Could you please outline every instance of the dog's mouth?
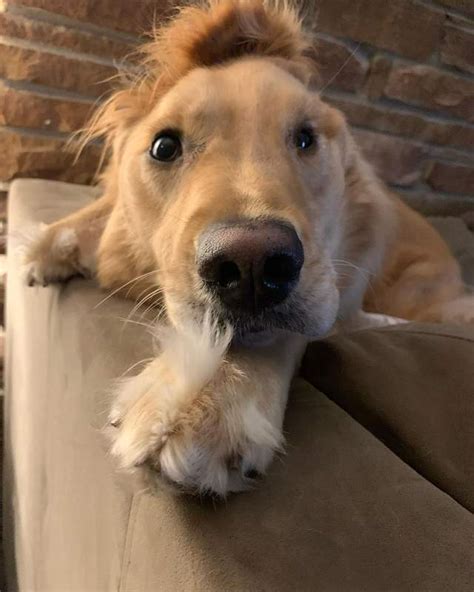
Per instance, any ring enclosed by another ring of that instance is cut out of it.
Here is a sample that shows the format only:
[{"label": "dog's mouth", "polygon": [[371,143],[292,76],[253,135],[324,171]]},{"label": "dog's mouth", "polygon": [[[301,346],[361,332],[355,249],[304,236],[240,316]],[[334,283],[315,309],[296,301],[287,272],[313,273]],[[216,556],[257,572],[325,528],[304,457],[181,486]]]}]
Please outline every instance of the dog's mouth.
[{"label": "dog's mouth", "polygon": [[260,347],[269,345],[275,341],[276,337],[282,333],[282,330],[270,329],[257,329],[253,330],[250,330],[246,332],[238,332],[234,333],[233,343],[236,345],[242,345],[246,347]]},{"label": "dog's mouth", "polygon": [[285,333],[291,333],[306,334],[314,332],[312,320],[308,316],[304,307],[294,299],[277,307],[262,310],[258,313],[228,311],[218,306],[214,309],[215,314],[222,322],[231,326],[234,334],[234,343],[249,346],[260,346],[269,344],[279,336]]},{"label": "dog's mouth", "polygon": [[208,315],[216,321],[219,326],[232,328],[233,343],[248,346],[260,346],[269,344],[286,334],[297,334],[313,339],[323,338],[332,328],[336,320],[338,305],[338,295],[336,290],[320,289],[316,288],[302,292],[296,292],[279,304],[262,308],[240,307],[228,307],[208,291],[201,291],[198,298],[184,304],[184,310],[192,311],[192,316],[198,322]]}]

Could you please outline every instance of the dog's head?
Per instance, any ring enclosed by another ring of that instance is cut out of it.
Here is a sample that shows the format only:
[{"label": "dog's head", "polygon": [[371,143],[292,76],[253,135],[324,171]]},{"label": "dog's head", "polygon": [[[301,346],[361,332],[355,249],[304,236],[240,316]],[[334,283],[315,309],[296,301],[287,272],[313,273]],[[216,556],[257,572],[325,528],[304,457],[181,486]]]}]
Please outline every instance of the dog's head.
[{"label": "dog's head", "polygon": [[200,315],[209,308],[221,319],[229,321],[244,339],[252,339],[281,329],[319,336],[331,329],[338,311],[339,295],[334,260],[340,251],[348,153],[347,131],[342,115],[320,100],[313,88],[314,70],[310,43],[294,13],[286,9],[268,9],[258,0],[222,0],[205,8],[186,8],[146,46],[145,74],[142,80],[115,94],[98,114],[91,130],[107,137],[114,153],[104,180],[116,194],[115,224],[120,217],[125,246],[133,252],[134,274],[156,267],[168,315],[174,323],[184,316]]}]

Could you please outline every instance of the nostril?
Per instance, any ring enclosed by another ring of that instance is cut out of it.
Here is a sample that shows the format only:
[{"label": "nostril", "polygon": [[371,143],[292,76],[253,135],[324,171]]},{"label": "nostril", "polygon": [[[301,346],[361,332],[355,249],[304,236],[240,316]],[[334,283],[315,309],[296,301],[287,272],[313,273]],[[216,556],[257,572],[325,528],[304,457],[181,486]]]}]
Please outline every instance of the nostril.
[{"label": "nostril", "polygon": [[298,277],[301,266],[298,263],[293,256],[282,254],[276,254],[267,258],[264,264],[262,278],[263,284],[267,287],[272,289],[281,287],[295,281]]},{"label": "nostril", "polygon": [[204,288],[228,310],[256,314],[265,309],[273,307],[285,300],[298,284],[304,261],[303,246],[294,229],[290,225],[273,220],[257,220],[217,225],[208,229],[200,236],[196,254],[196,263],[197,271]]},{"label": "nostril", "polygon": [[219,286],[223,288],[231,288],[237,286],[241,278],[241,274],[239,268],[235,262],[229,261],[223,261],[219,266],[217,274],[216,280]]}]

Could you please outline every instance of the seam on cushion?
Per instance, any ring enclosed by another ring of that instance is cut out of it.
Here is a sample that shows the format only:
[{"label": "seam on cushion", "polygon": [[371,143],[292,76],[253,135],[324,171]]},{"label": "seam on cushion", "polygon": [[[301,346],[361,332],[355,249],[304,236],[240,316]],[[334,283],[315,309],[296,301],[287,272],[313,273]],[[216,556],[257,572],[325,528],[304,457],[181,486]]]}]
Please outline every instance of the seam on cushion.
[{"label": "seam on cushion", "polygon": [[[447,333],[431,332],[423,330],[409,329],[411,330],[401,331],[397,334],[406,334],[421,335],[447,338],[464,342],[474,344],[474,336],[472,338],[456,335],[450,334],[452,333]],[[390,331],[395,333],[397,331]]]},{"label": "seam on cushion", "polygon": [[137,493],[132,496],[127,523],[127,528],[126,537],[122,559],[119,587],[118,588],[118,592],[125,592],[128,588],[128,579],[130,564],[131,563],[130,558],[134,539],[134,535],[138,512],[142,497],[142,493]]},{"label": "seam on cushion", "polygon": [[363,430],[372,437],[392,455],[411,470],[423,480],[429,483],[434,488],[442,493],[449,498],[464,511],[467,512],[470,517],[474,517],[474,511],[467,507],[457,499],[449,492],[434,482],[419,470],[403,458],[367,426],[355,417],[352,413],[337,402],[325,391],[314,385],[303,376],[301,374],[298,378],[307,385],[310,389],[318,392],[333,405],[337,407],[342,413],[346,415],[359,426]]},{"label": "seam on cushion", "polygon": [[[445,331],[441,332],[437,331],[433,331],[433,332],[421,329],[404,329],[397,326],[393,326],[386,325],[388,326],[373,328],[375,327],[370,327],[359,329],[353,331],[336,333],[328,336],[324,339],[311,342],[308,344],[309,346],[320,341],[336,339],[342,337],[353,336],[360,333],[378,333],[413,334],[417,334],[431,336],[445,337],[464,341],[470,343],[474,343],[474,337],[466,337],[453,334]],[[401,327],[405,327],[418,323],[409,321],[409,323],[403,323]],[[474,331],[474,325],[467,323],[464,325],[459,325],[459,327],[472,326]],[[437,327],[443,327],[442,323],[434,325]]]},{"label": "seam on cushion", "polygon": [[[474,511],[467,507],[450,492],[436,483],[426,475],[418,470],[409,462],[392,449],[383,439],[372,431],[369,427],[365,425],[358,419],[347,409],[334,400],[333,396],[324,391],[320,391],[330,400],[346,413],[363,428],[371,434],[384,446],[389,450],[398,458],[423,478],[450,498],[472,516],[474,515]],[[421,335],[425,336],[447,338],[453,340],[474,344],[474,338],[470,338],[449,333],[432,332],[421,329],[397,330],[392,327],[382,328],[382,332],[401,334]],[[351,336],[358,332],[373,332],[374,328],[369,328],[354,332]],[[302,378],[306,380],[303,373]],[[313,384],[313,388],[317,388]]]},{"label": "seam on cushion", "polygon": [[382,438],[382,437],[373,432],[370,428],[354,416],[349,410],[333,399],[331,395],[315,386],[302,376],[301,378],[324,396],[346,414],[364,430],[377,440],[377,441],[400,461],[407,466],[423,479],[431,484],[435,488],[451,499],[455,503],[459,506],[471,516],[474,516],[474,511],[467,507],[450,492],[436,483],[429,477],[414,466],[407,460],[401,456],[386,443]]}]

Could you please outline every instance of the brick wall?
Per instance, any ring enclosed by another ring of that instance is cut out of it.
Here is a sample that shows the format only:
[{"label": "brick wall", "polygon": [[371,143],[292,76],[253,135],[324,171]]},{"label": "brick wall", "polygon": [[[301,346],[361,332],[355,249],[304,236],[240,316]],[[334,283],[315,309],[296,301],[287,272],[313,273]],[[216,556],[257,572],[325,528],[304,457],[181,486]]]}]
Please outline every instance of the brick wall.
[{"label": "brick wall", "polygon": [[317,27],[321,41],[321,60],[326,62],[323,72],[327,86],[323,93],[328,100],[345,112],[354,129],[359,143],[386,182],[411,204],[428,213],[460,213],[474,209],[474,0],[352,0],[319,0]]},{"label": "brick wall", "polygon": [[[358,141],[383,178],[402,196],[417,207],[429,213],[460,213],[474,209],[474,0],[311,0],[306,5],[307,19],[317,28],[324,97],[345,112],[352,124]],[[111,86],[110,78],[138,40],[139,34],[167,10],[164,0],[0,0],[0,183],[20,176],[34,176],[83,183],[90,183],[97,161],[97,147],[90,147],[76,164],[63,147],[71,132],[81,127],[93,105]],[[3,205],[0,209],[0,228],[4,213]]]}]

